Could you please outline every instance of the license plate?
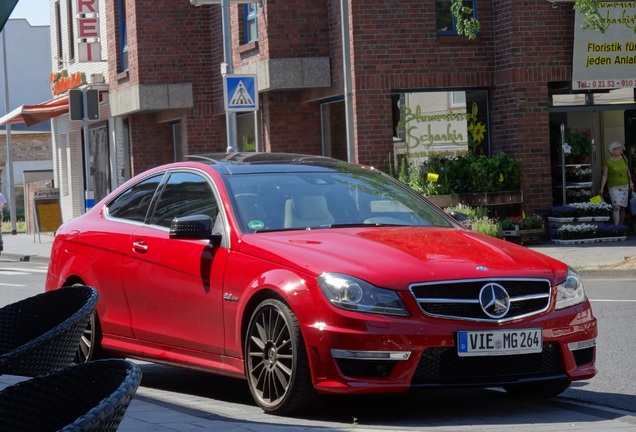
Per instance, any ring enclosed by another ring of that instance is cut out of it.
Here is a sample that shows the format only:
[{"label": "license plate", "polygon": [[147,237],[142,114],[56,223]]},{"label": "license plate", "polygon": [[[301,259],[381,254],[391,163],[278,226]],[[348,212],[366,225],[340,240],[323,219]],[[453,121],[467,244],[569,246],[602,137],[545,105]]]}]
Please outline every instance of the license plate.
[{"label": "license plate", "polygon": [[542,333],[541,329],[513,329],[509,330],[467,331],[459,331],[457,338],[458,356],[479,356],[512,355],[518,354],[539,353],[542,351]]}]

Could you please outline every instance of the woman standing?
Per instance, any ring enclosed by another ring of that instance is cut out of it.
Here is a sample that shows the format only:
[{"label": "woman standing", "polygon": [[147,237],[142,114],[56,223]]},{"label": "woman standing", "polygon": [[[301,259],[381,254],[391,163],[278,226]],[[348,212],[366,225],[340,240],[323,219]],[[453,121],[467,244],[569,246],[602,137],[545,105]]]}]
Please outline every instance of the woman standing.
[{"label": "woman standing", "polygon": [[617,141],[613,141],[608,146],[610,156],[604,159],[600,191],[602,193],[606,185],[608,186],[613,212],[612,216],[614,224],[624,224],[625,208],[627,207],[629,194],[634,188],[630,173],[629,172],[627,160],[622,154],[623,147],[621,143]]}]

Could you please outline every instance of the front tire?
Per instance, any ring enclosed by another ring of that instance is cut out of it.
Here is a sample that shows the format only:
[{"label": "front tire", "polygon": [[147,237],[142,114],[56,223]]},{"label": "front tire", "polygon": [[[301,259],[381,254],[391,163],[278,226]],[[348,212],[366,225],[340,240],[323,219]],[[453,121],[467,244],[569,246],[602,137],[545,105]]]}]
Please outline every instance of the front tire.
[{"label": "front tire", "polygon": [[262,302],[253,313],[248,326],[245,341],[245,371],[250,391],[257,404],[267,413],[281,415],[289,415],[313,408],[317,405],[319,398],[312,385],[309,364],[304,343],[296,317],[288,306],[277,300],[269,299]]},{"label": "front tire", "polygon": [[74,364],[80,364],[99,359],[103,357],[101,346],[101,333],[98,316],[96,312],[92,312],[89,322],[81,338],[75,357]]}]

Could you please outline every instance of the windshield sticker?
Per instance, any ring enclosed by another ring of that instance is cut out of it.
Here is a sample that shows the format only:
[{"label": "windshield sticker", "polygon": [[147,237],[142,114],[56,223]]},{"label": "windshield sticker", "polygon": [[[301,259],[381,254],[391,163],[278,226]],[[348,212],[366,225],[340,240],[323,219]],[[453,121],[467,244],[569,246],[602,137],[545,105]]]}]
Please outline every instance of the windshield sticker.
[{"label": "windshield sticker", "polygon": [[248,226],[250,229],[257,230],[264,228],[265,224],[262,221],[258,220],[253,220],[248,223]]}]

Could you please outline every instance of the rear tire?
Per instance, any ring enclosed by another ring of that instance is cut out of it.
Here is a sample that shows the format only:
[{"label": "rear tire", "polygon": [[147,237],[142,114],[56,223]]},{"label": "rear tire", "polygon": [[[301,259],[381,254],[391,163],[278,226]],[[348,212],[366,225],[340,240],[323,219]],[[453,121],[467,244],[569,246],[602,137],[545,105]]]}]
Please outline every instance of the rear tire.
[{"label": "rear tire", "polygon": [[262,302],[253,313],[247,329],[245,344],[245,371],[250,391],[257,404],[267,413],[279,415],[288,415],[314,409],[321,399],[314,389],[311,380],[310,369],[304,342],[296,317],[288,306],[277,300],[269,299]]},{"label": "rear tire", "polygon": [[547,399],[555,397],[564,392],[570,386],[571,381],[567,379],[563,379],[559,380],[556,380],[537,382],[518,384],[504,386],[504,388],[509,394],[520,397],[529,398],[540,398]]}]

